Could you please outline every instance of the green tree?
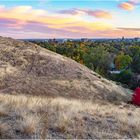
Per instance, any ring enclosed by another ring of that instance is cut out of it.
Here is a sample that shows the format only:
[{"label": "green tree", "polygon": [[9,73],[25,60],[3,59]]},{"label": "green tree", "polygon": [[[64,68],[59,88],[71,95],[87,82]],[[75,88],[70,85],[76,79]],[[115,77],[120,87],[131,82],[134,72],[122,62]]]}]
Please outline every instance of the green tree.
[{"label": "green tree", "polygon": [[132,75],[133,77],[133,72],[129,69],[124,71],[123,71],[118,75],[116,75],[116,79],[115,80],[124,84],[129,85],[131,81]]},{"label": "green tree", "polygon": [[115,64],[117,69],[120,70],[124,69],[132,63],[132,58],[128,55],[126,55],[122,53],[118,55],[117,55],[115,59]]},{"label": "green tree", "polygon": [[131,65],[132,70],[137,73],[140,73],[140,47],[138,46],[133,46],[129,48],[129,55],[132,57],[133,61]]},{"label": "green tree", "polygon": [[102,75],[105,75],[107,73],[107,69],[108,70],[112,59],[110,59],[110,55],[108,51],[107,52],[103,46],[101,47],[95,47],[88,50],[88,51],[84,56],[84,62],[86,66],[97,72]]}]

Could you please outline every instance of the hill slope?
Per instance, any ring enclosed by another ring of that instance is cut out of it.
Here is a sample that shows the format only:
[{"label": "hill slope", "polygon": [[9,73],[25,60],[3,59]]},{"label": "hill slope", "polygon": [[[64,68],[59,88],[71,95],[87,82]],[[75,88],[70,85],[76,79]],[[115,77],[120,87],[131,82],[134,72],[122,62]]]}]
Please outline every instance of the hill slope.
[{"label": "hill slope", "polygon": [[130,99],[129,95],[130,91],[119,86],[114,83],[103,78],[94,72],[70,59],[54,53],[31,43],[19,41],[9,38],[0,37],[0,138],[58,138],[124,138],[139,138],[140,131],[140,118],[139,120],[140,109],[124,103]]},{"label": "hill slope", "polygon": [[54,97],[58,96],[72,98],[94,100],[94,101],[99,99],[102,100],[113,101],[113,102],[117,101],[128,100],[126,95],[129,91],[121,87],[116,85],[111,81],[111,82],[103,78],[87,68],[81,65],[70,59],[57,54],[30,43],[23,42],[14,40],[10,38],[4,38],[0,37],[0,71],[1,71],[0,75],[1,79],[0,92],[4,93],[19,94],[41,95]]}]

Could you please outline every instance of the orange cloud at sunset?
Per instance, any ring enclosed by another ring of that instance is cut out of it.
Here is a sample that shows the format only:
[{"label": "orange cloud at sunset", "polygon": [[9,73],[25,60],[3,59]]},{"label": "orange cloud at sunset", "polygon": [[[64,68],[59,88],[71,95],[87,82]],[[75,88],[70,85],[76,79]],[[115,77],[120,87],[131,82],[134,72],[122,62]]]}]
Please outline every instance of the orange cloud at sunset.
[{"label": "orange cloud at sunset", "polygon": [[[76,27],[83,27],[89,30],[104,30],[110,28],[112,28],[112,25],[107,23],[101,22],[91,22],[85,21],[85,20],[81,18],[77,18],[77,16],[63,16],[55,14],[49,15],[51,14],[47,14],[47,11],[38,9],[34,9],[30,6],[20,6],[10,9],[4,9],[1,11],[0,18],[11,19],[12,16],[12,19],[16,19],[17,22],[13,24],[9,24],[10,27],[13,26],[13,28],[19,28],[23,26],[21,25],[25,25],[28,24],[29,21],[37,22],[39,23],[46,24],[48,27],[56,29],[67,28],[68,31],[68,28],[73,26]],[[97,17],[101,17],[110,18],[110,15],[107,13],[103,11],[98,11],[100,10],[92,12],[91,11],[87,13],[90,15],[93,15]]]},{"label": "orange cloud at sunset", "polygon": [[[15,38],[18,37],[17,33],[21,32],[21,31],[25,33],[20,34],[20,38],[24,38],[24,34],[27,38],[29,34],[30,35],[34,35],[44,37],[61,37],[74,37],[95,37],[93,36],[100,37],[116,37],[125,36],[129,37],[136,36],[140,36],[140,30],[136,29],[128,28],[127,27],[132,27],[129,25],[130,21],[126,22],[125,26],[120,24],[116,24],[116,20],[113,14],[112,16],[112,13],[114,12],[110,12],[106,10],[92,10],[79,8],[75,9],[71,9],[51,12],[44,9],[45,10],[31,7],[33,6],[27,6],[25,5],[8,8],[7,8],[3,5],[4,6],[0,6],[0,18],[1,36],[2,34],[3,36],[6,31],[6,35],[10,36],[10,34],[15,35]],[[128,23],[129,24],[127,26],[126,23]],[[119,28],[117,26],[117,25],[121,27]],[[125,28],[120,28],[122,27],[126,27]],[[121,19],[121,23],[123,23]],[[140,26],[135,26],[138,27]]]},{"label": "orange cloud at sunset", "polygon": [[32,14],[33,17],[33,15],[38,16],[43,16],[44,15],[45,16],[47,12],[46,10],[38,9],[34,9],[30,6],[18,6],[14,8],[9,11],[10,12],[14,13],[15,14],[20,14],[18,13],[23,14]]},{"label": "orange cloud at sunset", "polygon": [[124,2],[120,4],[119,5],[119,6],[121,9],[130,11],[134,9],[135,7],[135,5],[133,3],[129,2]]}]

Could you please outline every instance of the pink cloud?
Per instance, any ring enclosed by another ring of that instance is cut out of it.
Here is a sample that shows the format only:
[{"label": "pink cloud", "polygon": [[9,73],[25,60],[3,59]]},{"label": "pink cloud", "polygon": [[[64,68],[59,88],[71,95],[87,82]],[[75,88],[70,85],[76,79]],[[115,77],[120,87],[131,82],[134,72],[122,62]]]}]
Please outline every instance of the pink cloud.
[{"label": "pink cloud", "polygon": [[140,2],[140,0],[129,0],[131,3],[135,4],[139,4]]},{"label": "pink cloud", "polygon": [[5,36],[9,36],[17,38],[58,38],[56,37],[62,38],[66,38],[64,37],[71,38],[92,37],[122,37],[120,36],[133,37],[138,36],[140,35],[139,28],[123,28],[119,27],[115,29],[113,29],[107,30],[109,29],[103,30],[92,30],[84,26],[72,25],[69,27],[69,31],[67,28],[63,28],[57,29],[49,27],[49,25],[47,24],[42,23],[33,21],[27,21],[26,24],[22,24],[22,26],[20,29],[14,25],[21,22],[20,20],[10,19],[0,18],[0,26],[2,26],[2,28],[0,30],[0,35]]},{"label": "pink cloud", "polygon": [[63,14],[78,15],[79,14],[79,10],[77,9],[67,9],[69,10],[64,10],[58,11],[58,13]]},{"label": "pink cloud", "polygon": [[81,14],[84,15],[85,14],[86,16],[86,14],[90,16],[92,16],[96,18],[98,18],[111,19],[112,17],[111,13],[107,11],[103,10],[91,10],[77,9],[71,9],[67,10],[62,10],[58,12],[62,14],[77,15]]},{"label": "pink cloud", "polygon": [[123,2],[118,5],[118,7],[124,10],[130,11],[135,9],[135,6],[140,3],[140,0],[128,0],[130,1]]},{"label": "pink cloud", "polygon": [[[2,26],[2,28],[0,30],[0,35],[3,36],[10,36],[16,38],[29,38],[36,37],[41,38],[43,37],[48,38],[52,37],[50,38],[60,37],[61,34],[61,37],[75,37],[86,36],[87,34],[82,32],[82,33],[79,31],[84,29],[87,33],[89,32],[82,27],[72,27],[71,26],[71,30],[68,30],[64,28],[57,29],[49,27],[48,25],[40,22],[31,21],[27,21],[26,24],[22,24],[21,28],[16,27],[17,23],[23,22],[22,21],[10,18],[8,19],[4,18],[0,18],[0,26]],[[77,30],[78,31],[73,30],[76,28]]]},{"label": "pink cloud", "polygon": [[131,28],[121,27],[116,28],[124,31],[131,31],[140,32],[140,28]]},{"label": "pink cloud", "polygon": [[87,10],[86,13],[91,16],[93,16],[97,18],[100,18],[111,19],[112,17],[111,13],[107,12],[109,11],[99,10],[93,10],[95,11],[91,10]]},{"label": "pink cloud", "polygon": [[130,11],[134,9],[135,7],[135,5],[133,3],[129,2],[124,2],[120,4],[119,3],[119,8],[123,9],[124,10]]}]

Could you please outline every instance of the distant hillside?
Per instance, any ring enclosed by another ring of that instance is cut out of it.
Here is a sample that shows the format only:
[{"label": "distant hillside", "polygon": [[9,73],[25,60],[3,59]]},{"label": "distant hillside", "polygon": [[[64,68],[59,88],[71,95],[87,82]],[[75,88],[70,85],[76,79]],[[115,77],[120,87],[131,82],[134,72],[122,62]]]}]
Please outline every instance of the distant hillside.
[{"label": "distant hillside", "polygon": [[140,117],[139,119],[140,109],[126,103],[126,102],[130,100],[131,91],[115,84],[114,82],[106,80],[86,67],[70,59],[49,51],[31,43],[19,41],[9,38],[0,37],[0,138],[11,139],[9,138],[18,139],[25,138],[36,139],[43,139],[47,138],[58,139],[75,139],[73,138],[82,139],[110,139],[133,138],[140,138]]}]

